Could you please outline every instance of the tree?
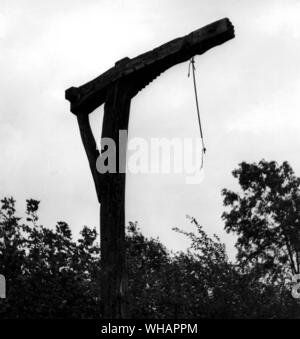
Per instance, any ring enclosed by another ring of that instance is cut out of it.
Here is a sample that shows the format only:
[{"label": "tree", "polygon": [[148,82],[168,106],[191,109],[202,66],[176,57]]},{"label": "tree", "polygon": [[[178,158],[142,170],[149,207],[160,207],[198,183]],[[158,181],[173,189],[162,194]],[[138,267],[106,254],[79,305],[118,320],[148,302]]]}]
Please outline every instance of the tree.
[{"label": "tree", "polygon": [[238,264],[230,262],[227,256],[225,246],[216,235],[209,237],[202,226],[198,223],[196,219],[189,217],[192,223],[196,228],[196,232],[184,232],[178,229],[175,230],[187,236],[191,241],[191,246],[186,253],[177,254],[174,259],[174,263],[176,263],[177,281],[177,285],[176,289],[182,297],[182,303],[184,307],[180,316],[184,318],[225,318],[229,319],[238,318],[285,318],[294,317],[297,312],[297,303],[291,296],[288,286],[284,285],[278,285],[271,283],[265,283],[262,279],[261,272],[254,270],[243,272]]},{"label": "tree", "polygon": [[225,189],[222,192],[224,199],[224,205],[229,208],[223,215],[226,231],[234,233],[238,235],[236,246],[238,250],[237,260],[242,267],[258,270],[261,277],[275,281],[280,278],[282,282],[291,275],[299,272],[299,263],[296,254],[296,236],[300,231],[300,178],[296,177],[290,165],[286,161],[279,165],[273,161],[262,161],[250,164],[243,161],[232,173],[239,183],[242,191],[236,192]]},{"label": "tree", "polygon": [[22,219],[15,215],[15,202],[13,198],[6,198],[1,201],[2,205],[0,212],[0,235],[3,240],[0,244],[0,272],[5,275],[7,282],[7,298],[0,305],[0,317],[11,318],[79,318],[83,317],[90,318],[99,317],[100,313],[99,299],[95,281],[99,271],[98,265],[100,252],[99,246],[94,244],[97,234],[95,230],[84,227],[77,244],[72,239],[72,235],[69,226],[64,222],[58,222],[54,231],[38,224],[38,218],[37,214],[39,202],[33,199],[27,200],[26,217],[26,223],[21,223]]},{"label": "tree", "polygon": [[126,246],[129,277],[129,293],[130,297],[129,302],[131,306],[130,311],[135,317],[143,319],[148,318],[163,318],[171,314],[172,310],[163,301],[169,287],[164,284],[164,278],[171,261],[170,255],[166,248],[156,239],[151,238],[147,239],[140,231],[137,223],[130,222],[127,228],[126,242]]},{"label": "tree", "polygon": [[[170,253],[158,239],[146,238],[139,229],[137,223],[128,223],[126,239],[130,293],[129,305],[135,318],[142,319],[154,318],[158,319],[169,318],[270,318],[293,317],[295,313],[295,302],[286,286],[261,281],[262,276],[258,270],[242,271],[238,265],[228,260],[225,247],[216,236],[209,237],[202,226],[193,218],[189,219],[195,228],[195,232],[185,232],[177,228],[174,230],[190,238],[191,244],[186,252]],[[32,199],[27,200],[26,219],[16,216],[14,198],[4,198],[0,207],[0,273],[7,277],[7,299],[0,299],[0,318],[90,318],[99,319],[101,315],[101,307],[99,279],[101,274],[100,257],[100,249],[97,239],[98,235],[95,229],[84,226],[78,240],[74,242],[69,225],[61,220],[52,230],[39,224],[38,212],[39,202]]]}]

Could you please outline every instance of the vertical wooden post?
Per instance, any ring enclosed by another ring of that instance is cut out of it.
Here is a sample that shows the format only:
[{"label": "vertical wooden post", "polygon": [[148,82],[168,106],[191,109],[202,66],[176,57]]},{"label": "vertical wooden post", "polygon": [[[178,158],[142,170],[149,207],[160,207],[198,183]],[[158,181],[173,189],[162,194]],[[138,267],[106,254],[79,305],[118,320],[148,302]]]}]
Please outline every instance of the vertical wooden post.
[{"label": "vertical wooden post", "polygon": [[[101,255],[101,296],[103,308],[103,315],[105,319],[122,318],[128,318],[128,282],[126,266],[125,231],[125,173],[119,173],[119,169],[125,169],[126,161],[124,151],[126,145],[119,145],[119,130],[128,130],[128,125],[131,99],[130,90],[130,82],[123,83],[122,80],[112,84],[108,90],[107,98],[105,103],[102,136],[104,138],[112,138],[116,145],[116,165],[117,173],[107,173],[102,175],[101,186],[101,211],[100,215]],[[119,159],[119,152],[123,152],[124,156]]]}]

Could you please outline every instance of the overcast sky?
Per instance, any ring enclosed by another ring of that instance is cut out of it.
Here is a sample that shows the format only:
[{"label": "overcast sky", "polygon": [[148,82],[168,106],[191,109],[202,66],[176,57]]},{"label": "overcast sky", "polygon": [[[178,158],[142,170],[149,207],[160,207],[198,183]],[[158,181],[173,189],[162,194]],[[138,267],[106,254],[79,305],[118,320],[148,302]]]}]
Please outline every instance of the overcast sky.
[{"label": "overcast sky", "polygon": [[[76,236],[83,225],[98,226],[99,209],[86,157],[81,142],[75,117],[69,112],[69,104],[64,98],[64,92],[68,87],[81,85],[97,76],[123,57],[133,57],[177,37],[182,36],[211,22],[228,16],[235,26],[236,38],[196,58],[200,107],[208,152],[205,159],[204,180],[200,185],[186,185],[183,175],[128,175],[127,190],[126,220],[138,221],[144,234],[155,237],[159,236],[162,242],[174,250],[184,249],[187,243],[182,236],[174,233],[170,228],[177,226],[187,230],[192,229],[185,217],[186,213],[193,216],[205,227],[209,234],[216,233],[225,241],[231,254],[234,238],[225,234],[221,216],[223,209],[220,192],[222,188],[238,188],[230,172],[242,161],[254,162],[262,159],[282,161],[287,160],[300,176],[299,139],[300,124],[300,2],[295,0],[187,0],[54,0],[50,1],[30,0],[1,0],[0,15],[0,150],[1,154],[0,181],[1,197],[11,195],[17,199],[18,212],[23,211],[27,197],[41,200],[40,220],[45,226],[53,227],[58,220],[67,220]],[[172,68],[157,79],[133,100],[130,119],[129,137],[197,137],[199,133],[191,79],[187,77],[188,63]],[[95,133],[100,133],[101,108],[92,114],[91,119]]]}]

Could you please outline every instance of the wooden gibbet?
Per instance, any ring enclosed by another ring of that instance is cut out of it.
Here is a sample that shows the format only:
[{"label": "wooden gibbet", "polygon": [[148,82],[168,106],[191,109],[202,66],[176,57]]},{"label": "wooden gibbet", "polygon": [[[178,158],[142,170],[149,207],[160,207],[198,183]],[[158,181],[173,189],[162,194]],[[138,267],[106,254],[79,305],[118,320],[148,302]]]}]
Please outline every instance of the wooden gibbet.
[{"label": "wooden gibbet", "polygon": [[[103,308],[103,318],[129,318],[127,292],[128,288],[125,252],[125,176],[124,169],[126,165],[126,142],[119,146],[119,131],[128,129],[131,99],[140,91],[163,72],[175,65],[189,60],[196,55],[200,55],[212,48],[234,38],[234,28],[229,19],[225,18],[197,30],[185,36],[171,41],[157,48],[132,59],[127,57],[115,63],[113,67],[93,80],[79,87],[72,87],[66,90],[65,97],[71,104],[71,112],[76,115],[82,140],[87,156],[94,181],[98,200],[101,205],[100,218],[101,266],[101,297]],[[111,138],[115,141],[117,155],[123,151],[123,157],[117,156],[117,169],[123,169],[114,173],[106,173],[102,174],[97,171],[96,162],[100,154],[93,136],[89,121],[89,114],[104,103],[104,114],[102,130],[102,138]]]}]

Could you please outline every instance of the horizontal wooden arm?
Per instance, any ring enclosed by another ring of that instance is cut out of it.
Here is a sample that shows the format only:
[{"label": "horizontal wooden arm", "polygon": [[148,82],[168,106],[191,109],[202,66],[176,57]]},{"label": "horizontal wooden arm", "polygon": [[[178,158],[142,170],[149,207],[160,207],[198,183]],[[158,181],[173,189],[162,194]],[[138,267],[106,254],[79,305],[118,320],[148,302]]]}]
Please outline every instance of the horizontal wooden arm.
[{"label": "horizontal wooden arm", "polygon": [[105,102],[107,90],[108,86],[119,79],[128,77],[128,81],[132,81],[136,82],[136,90],[133,96],[141,89],[160,74],[176,64],[187,61],[193,56],[205,53],[206,51],[231,39],[234,38],[234,28],[229,19],[225,18],[208,25],[193,32],[185,36],[171,41],[153,50],[132,59],[125,58],[116,63],[114,67],[110,69],[95,79],[77,88],[73,86],[66,91],[66,99],[70,101],[71,105],[71,111],[75,114],[81,113],[88,114]]}]

